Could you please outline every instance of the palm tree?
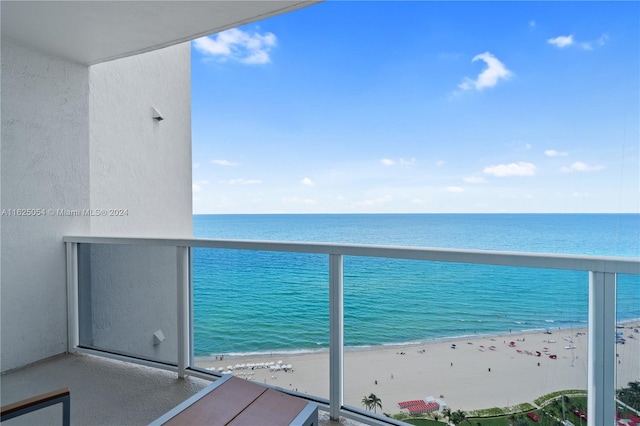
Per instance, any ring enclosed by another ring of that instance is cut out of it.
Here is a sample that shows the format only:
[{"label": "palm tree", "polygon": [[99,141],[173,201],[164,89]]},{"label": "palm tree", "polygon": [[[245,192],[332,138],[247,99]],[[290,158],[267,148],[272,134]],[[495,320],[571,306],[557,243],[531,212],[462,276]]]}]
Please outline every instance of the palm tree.
[{"label": "palm tree", "polygon": [[458,425],[466,421],[470,423],[466,417],[466,413],[458,409],[456,412],[454,412],[450,413],[449,418],[450,422],[454,424],[454,425]]},{"label": "palm tree", "polygon": [[369,398],[370,404],[370,409],[371,407],[374,409],[374,413],[376,413],[376,408],[378,407],[382,409],[382,406],[381,399],[376,396],[375,394],[371,393],[368,398]]},{"label": "palm tree", "polygon": [[632,407],[637,410],[640,409],[640,381],[628,382],[628,388],[624,388],[619,391],[619,395],[621,400]]},{"label": "palm tree", "polygon": [[449,423],[449,421],[451,417],[451,411],[448,407],[440,411],[443,417],[443,421],[446,417],[447,421],[447,426]]},{"label": "palm tree", "polygon": [[365,395],[362,400],[361,402],[365,408],[366,410],[370,410],[372,407],[372,403],[369,397]]}]

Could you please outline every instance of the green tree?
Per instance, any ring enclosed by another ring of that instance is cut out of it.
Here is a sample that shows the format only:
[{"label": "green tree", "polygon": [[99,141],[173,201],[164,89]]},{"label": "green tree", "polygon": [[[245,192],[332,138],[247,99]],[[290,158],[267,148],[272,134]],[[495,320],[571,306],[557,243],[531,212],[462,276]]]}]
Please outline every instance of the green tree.
[{"label": "green tree", "polygon": [[449,417],[449,421],[455,425],[457,426],[465,421],[469,422],[466,416],[466,415],[467,414],[459,409],[457,411],[453,412],[450,413]]},{"label": "green tree", "polygon": [[382,408],[382,404],[381,399],[376,396],[375,394],[371,393],[368,398],[370,403],[370,408],[374,408],[374,413],[378,411],[375,410],[379,407],[381,410]]},{"label": "green tree", "polygon": [[369,397],[365,395],[362,400],[361,402],[365,408],[366,410],[370,410],[372,408],[372,404],[370,399]]},{"label": "green tree", "polygon": [[442,410],[442,414],[445,418],[449,419],[451,415],[451,411],[450,408],[446,408]]},{"label": "green tree", "polygon": [[632,382],[629,382],[627,388],[623,388],[618,391],[618,396],[621,401],[637,410],[640,410],[640,381],[636,381]]}]

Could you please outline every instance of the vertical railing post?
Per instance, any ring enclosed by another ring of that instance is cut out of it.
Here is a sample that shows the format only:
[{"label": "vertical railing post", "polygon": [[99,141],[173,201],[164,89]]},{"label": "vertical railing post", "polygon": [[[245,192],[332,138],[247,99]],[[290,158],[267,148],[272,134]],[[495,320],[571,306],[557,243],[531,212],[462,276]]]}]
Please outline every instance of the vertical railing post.
[{"label": "vertical railing post", "polygon": [[592,426],[611,425],[615,424],[615,382],[616,350],[615,345],[616,317],[616,275],[612,273],[598,272],[591,271],[589,277],[588,358],[588,400],[587,405],[588,425]]},{"label": "vertical railing post", "polygon": [[329,254],[329,292],[330,326],[330,361],[329,365],[330,393],[330,420],[339,420],[340,415],[340,411],[343,405],[343,357],[344,331],[343,327],[344,323],[343,318],[343,255]]},{"label": "vertical railing post", "polygon": [[67,286],[67,353],[74,353],[79,344],[79,318],[78,295],[78,243],[66,242],[66,264]]},{"label": "vertical railing post", "polygon": [[177,338],[178,352],[177,356],[178,368],[178,377],[184,379],[189,362],[190,347],[189,330],[189,309],[190,305],[189,288],[189,273],[190,269],[189,260],[189,247],[177,247]]},{"label": "vertical railing post", "polygon": [[193,284],[193,247],[189,246],[187,249],[189,271],[188,286],[188,314],[187,318],[188,324],[187,326],[188,330],[188,367],[191,367],[195,365],[194,360],[194,355],[195,345],[193,324],[194,312],[194,306],[193,293],[194,289]]}]

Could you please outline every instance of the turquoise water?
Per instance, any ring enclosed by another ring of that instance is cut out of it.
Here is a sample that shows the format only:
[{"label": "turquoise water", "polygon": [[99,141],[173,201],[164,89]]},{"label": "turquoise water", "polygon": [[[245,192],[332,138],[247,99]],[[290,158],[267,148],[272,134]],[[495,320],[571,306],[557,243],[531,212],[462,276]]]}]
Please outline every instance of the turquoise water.
[{"label": "turquoise water", "polygon": [[[562,327],[584,326],[587,321],[588,273],[579,272],[352,257],[344,258],[345,344],[350,347],[411,343],[451,337]],[[373,215],[194,215],[194,237],[205,238],[321,242],[388,245],[640,257],[640,215],[508,214],[378,214]],[[328,257],[324,255],[223,250],[195,249],[193,257],[195,355],[318,351],[328,348]],[[640,318],[640,276],[619,276],[617,320]]]}]

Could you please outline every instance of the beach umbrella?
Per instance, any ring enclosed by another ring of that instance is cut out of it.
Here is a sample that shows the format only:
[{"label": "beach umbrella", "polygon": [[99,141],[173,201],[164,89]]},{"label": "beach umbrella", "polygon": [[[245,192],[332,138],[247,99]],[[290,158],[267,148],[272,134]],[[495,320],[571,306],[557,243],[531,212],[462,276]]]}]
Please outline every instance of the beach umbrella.
[{"label": "beach umbrella", "polygon": [[269,361],[269,365],[274,365],[275,364],[272,360],[270,363]]},{"label": "beach umbrella", "polygon": [[224,370],[223,367],[219,367],[218,370],[219,371],[223,371]]},{"label": "beach umbrella", "polygon": [[281,364],[284,362],[282,360],[278,360],[277,363],[277,364]]},{"label": "beach umbrella", "polygon": [[227,370],[232,370],[233,368],[233,366],[229,365],[227,366]]}]

